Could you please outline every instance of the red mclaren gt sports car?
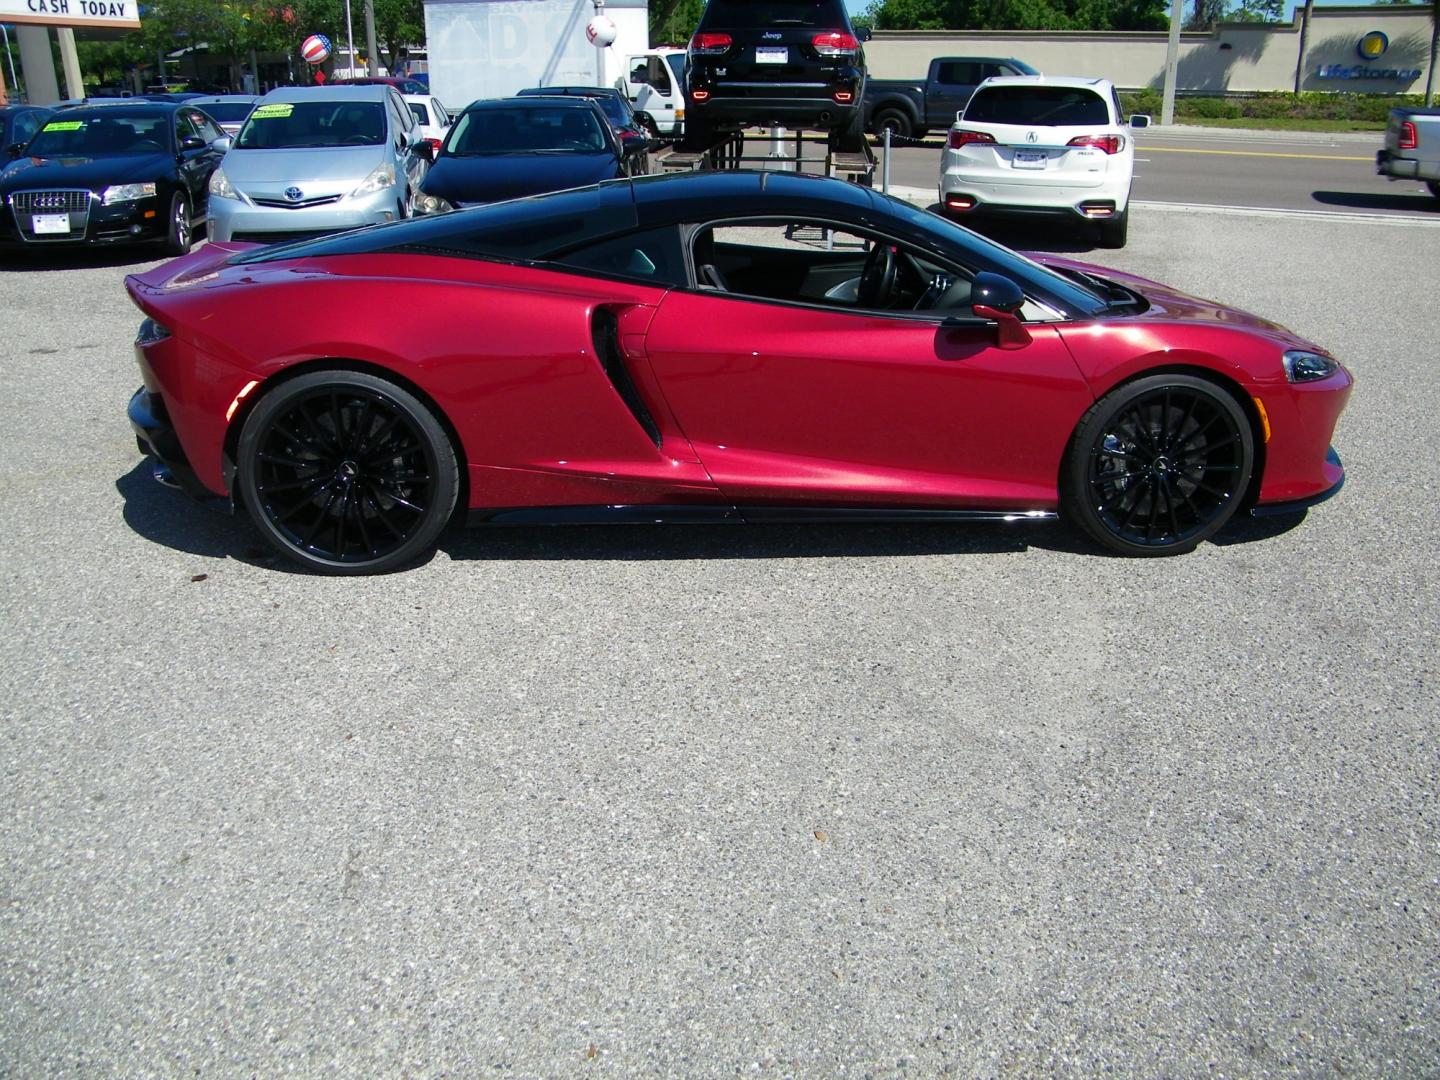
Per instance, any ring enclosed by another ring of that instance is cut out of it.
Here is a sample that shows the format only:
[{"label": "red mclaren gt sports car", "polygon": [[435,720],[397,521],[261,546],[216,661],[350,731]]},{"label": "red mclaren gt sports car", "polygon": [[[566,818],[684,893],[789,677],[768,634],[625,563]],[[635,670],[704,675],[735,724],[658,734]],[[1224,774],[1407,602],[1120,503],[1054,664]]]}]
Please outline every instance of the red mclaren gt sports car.
[{"label": "red mclaren gt sports car", "polygon": [[1065,517],[1103,547],[1133,556],[1188,552],[1238,513],[1292,512],[1334,495],[1344,478],[1330,438],[1351,390],[1351,374],[1325,351],[1271,322],[1134,277],[1060,258],[1028,259],[928,212],[854,184],[786,173],[715,172],[630,179],[276,247],[216,244],[126,281],[145,318],[135,347],[144,381],[128,410],[142,450],[158,459],[157,474],[193,494],[241,502],[272,545],[306,567],[330,573],[386,572],[426,555],[461,502],[473,523],[936,519],[1001,521]]}]

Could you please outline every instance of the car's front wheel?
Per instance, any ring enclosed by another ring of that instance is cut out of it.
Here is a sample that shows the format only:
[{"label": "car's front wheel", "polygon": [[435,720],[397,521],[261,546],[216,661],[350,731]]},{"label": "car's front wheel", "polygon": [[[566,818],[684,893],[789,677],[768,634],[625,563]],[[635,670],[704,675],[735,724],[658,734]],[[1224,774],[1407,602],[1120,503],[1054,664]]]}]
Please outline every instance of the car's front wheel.
[{"label": "car's front wheel", "polygon": [[239,487],[244,504],[267,541],[284,555],[311,570],[332,574],[382,573],[411,563],[430,551],[453,513],[460,484],[455,450],[435,414],[414,395],[390,381],[358,371],[325,370],[290,379],[263,396],[245,422],[238,445]]},{"label": "car's front wheel", "polygon": [[1127,383],[1099,400],[1083,417],[1074,434],[1062,465],[1061,485],[1062,507],[1068,519],[1102,546],[1122,554],[1144,556],[1180,554],[1190,551],[1220,530],[1238,509],[1250,484],[1254,460],[1254,442],[1250,423],[1236,400],[1220,386],[1194,375],[1158,374]]},{"label": "car's front wheel", "polygon": [[1438,199],[1440,199],[1440,181],[1435,181],[1427,181],[1427,185],[1432,195],[1433,195]]},{"label": "car's front wheel", "polygon": [[173,256],[182,256],[189,253],[193,244],[193,233],[188,203],[183,193],[177,191],[172,196],[168,216],[168,225],[165,242],[166,252]]}]

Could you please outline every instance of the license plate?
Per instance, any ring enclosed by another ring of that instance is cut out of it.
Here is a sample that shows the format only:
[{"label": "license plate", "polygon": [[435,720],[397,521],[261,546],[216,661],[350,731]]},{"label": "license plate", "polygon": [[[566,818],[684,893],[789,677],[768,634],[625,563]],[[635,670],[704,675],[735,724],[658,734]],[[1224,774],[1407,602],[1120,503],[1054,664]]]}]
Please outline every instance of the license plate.
[{"label": "license plate", "polygon": [[1042,151],[1035,151],[1015,150],[1012,164],[1013,168],[1046,169],[1048,161],[1048,155]]},{"label": "license plate", "polygon": [[59,214],[57,215],[35,215],[32,219],[32,229],[35,234],[67,234],[71,232],[70,219],[68,214]]},{"label": "license plate", "polygon": [[788,47],[756,47],[755,60],[757,64],[788,64]]}]

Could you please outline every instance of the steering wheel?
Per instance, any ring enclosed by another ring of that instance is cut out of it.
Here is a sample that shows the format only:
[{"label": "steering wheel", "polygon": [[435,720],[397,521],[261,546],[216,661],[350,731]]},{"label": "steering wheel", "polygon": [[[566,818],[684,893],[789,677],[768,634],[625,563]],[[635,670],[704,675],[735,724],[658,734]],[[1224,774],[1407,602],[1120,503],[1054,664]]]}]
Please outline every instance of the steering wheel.
[{"label": "steering wheel", "polygon": [[860,276],[857,292],[858,306],[876,308],[885,306],[893,293],[896,277],[896,254],[894,246],[878,241],[873,245]]}]

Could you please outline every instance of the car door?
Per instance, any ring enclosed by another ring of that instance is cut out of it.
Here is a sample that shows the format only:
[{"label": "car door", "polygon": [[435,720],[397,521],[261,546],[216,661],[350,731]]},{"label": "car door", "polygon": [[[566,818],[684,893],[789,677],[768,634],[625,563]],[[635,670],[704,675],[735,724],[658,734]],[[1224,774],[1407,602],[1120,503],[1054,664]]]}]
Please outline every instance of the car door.
[{"label": "car door", "polygon": [[816,222],[791,222],[786,235],[830,247],[809,263],[788,256],[745,268],[734,251],[698,229],[695,244],[717,244],[716,253],[692,254],[692,264],[712,266],[714,284],[675,290],[664,297],[646,334],[645,352],[676,420],[721,491],[736,503],[975,508],[1049,508],[1055,505],[1057,468],[1069,431],[1094,400],[1053,326],[1028,322],[1030,341],[1024,348],[1000,348],[995,324],[976,317],[969,305],[946,310],[874,309],[859,302],[834,247],[838,235],[852,243],[859,234],[823,233]]},{"label": "car door", "polygon": [[228,137],[220,127],[201,111],[193,109],[181,110],[183,117],[198,136],[204,140],[205,146],[194,151],[187,174],[187,185],[192,179],[196,185],[190,192],[191,206],[202,214],[208,206],[208,192],[210,176],[220,164],[228,147]]},{"label": "car door", "polygon": [[[181,185],[185,191],[193,219],[202,216],[205,208],[209,176],[218,160],[212,161],[211,149],[205,142],[201,129],[196,126],[194,110],[180,109],[174,114],[175,144],[177,151],[177,170]],[[202,140],[201,145],[193,145],[195,140]],[[191,140],[191,146],[186,144],[187,139]]]},{"label": "car door", "polygon": [[941,61],[936,64],[936,76],[930,85],[927,103],[928,121],[932,126],[948,126],[955,121],[957,113],[963,110],[980,79],[980,64],[972,61]]},{"label": "car door", "polygon": [[389,114],[389,123],[397,168],[408,176],[406,187],[408,199],[407,205],[413,204],[414,197],[419,191],[429,164],[420,156],[412,142],[412,137],[417,127],[416,118],[404,101],[392,90],[386,95]]}]

